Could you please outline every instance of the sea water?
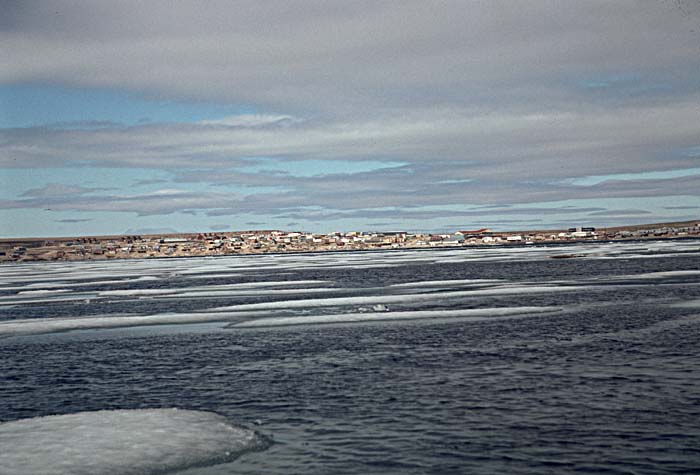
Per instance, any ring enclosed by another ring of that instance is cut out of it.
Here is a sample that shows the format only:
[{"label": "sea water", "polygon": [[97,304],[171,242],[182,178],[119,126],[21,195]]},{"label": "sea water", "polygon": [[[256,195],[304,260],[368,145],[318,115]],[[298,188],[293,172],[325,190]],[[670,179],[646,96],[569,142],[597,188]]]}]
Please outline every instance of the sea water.
[{"label": "sea water", "polygon": [[267,474],[632,473],[696,473],[700,467],[700,240],[434,250],[265,255],[206,258],[46,263],[0,266],[0,474]]}]

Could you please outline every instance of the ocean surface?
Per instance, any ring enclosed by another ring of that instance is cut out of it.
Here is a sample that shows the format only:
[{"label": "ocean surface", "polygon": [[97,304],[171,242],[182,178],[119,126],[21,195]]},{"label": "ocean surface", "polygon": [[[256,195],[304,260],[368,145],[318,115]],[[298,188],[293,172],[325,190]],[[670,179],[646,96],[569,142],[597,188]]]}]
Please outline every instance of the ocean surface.
[{"label": "ocean surface", "polygon": [[43,263],[0,266],[0,471],[3,475],[80,474],[516,474],[631,474],[700,473],[700,240],[531,246],[171,259]]}]

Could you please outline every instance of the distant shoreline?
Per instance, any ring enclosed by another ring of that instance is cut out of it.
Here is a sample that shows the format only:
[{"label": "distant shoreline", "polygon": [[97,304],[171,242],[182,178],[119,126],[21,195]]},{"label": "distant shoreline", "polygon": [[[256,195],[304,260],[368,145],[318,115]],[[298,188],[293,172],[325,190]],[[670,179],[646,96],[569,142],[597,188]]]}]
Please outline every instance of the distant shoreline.
[{"label": "distant shoreline", "polygon": [[[136,261],[151,260],[183,259],[233,257],[300,255],[309,255],[353,253],[398,252],[406,250],[415,251],[438,252],[462,249],[484,249],[500,247],[504,248],[525,247],[525,244],[509,244],[491,245],[477,244],[479,245],[459,246],[425,247],[377,248],[355,249],[339,249],[296,251],[281,251],[200,255],[160,256],[139,256],[115,258],[96,258],[61,260],[55,260],[51,262],[87,262],[132,260]],[[534,243],[526,247],[559,247],[564,248],[575,245],[584,244],[601,244],[617,242],[632,243],[639,243],[665,241],[696,241],[700,242],[700,234],[691,236],[633,238],[619,239],[581,240],[572,240],[563,242],[549,241]],[[24,261],[0,261],[0,267],[4,264],[20,264],[27,265],[45,263],[50,261],[37,259]],[[549,257],[553,258],[566,257],[576,258],[584,256],[564,254]]]},{"label": "distant shoreline", "polygon": [[[41,241],[57,241],[83,239],[98,239],[102,240],[111,239],[118,239],[134,235],[137,235],[150,238],[157,237],[174,237],[195,236],[199,234],[209,235],[214,234],[227,235],[253,233],[268,233],[278,231],[270,229],[261,229],[257,230],[223,231],[212,231],[204,232],[196,231],[188,232],[166,233],[149,234],[143,233],[128,233],[108,235],[84,235],[62,236],[12,237],[0,238],[0,245],[18,242]],[[597,225],[597,229],[608,232],[615,231],[631,231],[641,229],[654,229],[662,227],[684,227],[696,225],[700,225],[700,217],[692,220],[637,224],[631,225],[620,225],[603,227]],[[492,231],[501,234],[553,233],[565,231],[565,229],[537,229],[527,229],[503,231]],[[443,234],[438,232],[432,233],[424,233],[412,232],[415,234]],[[367,231],[373,233],[382,233],[387,231]]]},{"label": "distant shoreline", "polygon": [[227,256],[238,255],[256,255],[309,254],[327,252],[354,252],[383,250],[481,248],[497,246],[560,245],[601,242],[642,242],[652,240],[700,239],[700,220],[676,223],[660,223],[599,229],[582,227],[563,230],[497,232],[486,229],[440,234],[428,234],[404,232],[355,232],[320,234],[271,230],[255,231],[169,234],[160,235],[102,236],[51,238],[0,239],[0,263],[23,263],[57,261],[69,262],[78,261]]}]

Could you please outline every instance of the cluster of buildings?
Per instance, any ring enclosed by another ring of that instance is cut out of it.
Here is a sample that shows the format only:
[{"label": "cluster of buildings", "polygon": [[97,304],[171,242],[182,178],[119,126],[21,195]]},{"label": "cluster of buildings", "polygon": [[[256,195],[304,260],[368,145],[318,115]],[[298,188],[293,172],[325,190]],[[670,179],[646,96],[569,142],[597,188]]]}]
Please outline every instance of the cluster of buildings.
[{"label": "cluster of buildings", "polygon": [[658,225],[646,229],[629,227],[601,230],[591,227],[570,228],[565,231],[535,231],[522,233],[508,232],[494,232],[486,228],[441,234],[427,234],[398,231],[394,232],[336,232],[324,234],[280,231],[274,230],[156,236],[116,236],[75,238],[0,240],[0,262],[56,260],[72,260],[165,257],[173,257],[292,252],[313,252],[337,250],[363,250],[389,248],[423,248],[482,245],[515,245],[566,241],[693,237],[700,237],[700,223],[689,223],[683,226]]}]

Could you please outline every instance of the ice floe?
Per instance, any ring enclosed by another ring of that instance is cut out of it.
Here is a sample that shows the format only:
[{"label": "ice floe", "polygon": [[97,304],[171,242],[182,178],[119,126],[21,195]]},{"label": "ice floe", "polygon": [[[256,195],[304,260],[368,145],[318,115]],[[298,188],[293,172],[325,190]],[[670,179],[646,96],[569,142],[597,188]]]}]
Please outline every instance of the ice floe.
[{"label": "ice floe", "polygon": [[[145,289],[121,289],[100,291],[99,296],[130,296],[183,294],[187,292],[188,296],[196,292],[229,291],[236,291],[243,290],[250,293],[254,289],[265,289],[272,287],[302,286],[312,284],[327,283],[327,281],[311,280],[300,280],[298,281],[270,281],[254,282],[200,286],[196,286],[173,288]],[[317,289],[302,289],[290,290],[293,292],[299,292],[305,290],[319,290]],[[264,290],[264,292],[270,292],[274,290]]]},{"label": "ice floe", "polygon": [[700,270],[677,270],[673,271],[667,271],[653,272],[641,274],[637,274],[620,276],[616,276],[616,278],[623,279],[658,279],[679,277],[694,276],[700,276]]},{"label": "ice floe", "polygon": [[262,318],[234,324],[228,328],[252,328],[316,324],[346,323],[376,321],[457,318],[469,319],[471,321],[482,321],[491,320],[501,317],[522,317],[527,315],[549,313],[561,310],[555,307],[497,307],[495,308],[449,310],[410,311],[335,314]]},{"label": "ice floe", "polygon": [[671,304],[672,307],[681,308],[696,309],[700,309],[700,299],[695,299],[691,300],[678,302]]},{"label": "ice floe", "polygon": [[[312,315],[275,317],[268,305],[244,305],[236,306],[237,311],[211,311],[180,313],[163,313],[147,315],[106,315],[82,317],[58,318],[54,317],[11,320],[0,322],[0,338],[14,337],[85,330],[105,330],[121,328],[132,328],[162,325],[179,325],[217,323],[243,323],[247,326],[255,325],[249,322],[265,322],[279,320],[294,322],[298,320],[310,323],[317,319],[340,319],[344,321],[358,321],[376,319],[376,315],[387,315],[387,319],[404,319],[467,316],[473,316],[479,314],[497,315],[503,312],[510,313],[521,313],[526,310],[546,311],[544,307],[483,308],[479,309],[423,311],[391,311],[386,305],[379,303],[372,305],[365,296],[364,302],[370,306],[354,307],[336,315]],[[285,310],[292,307],[299,308],[292,305],[287,305],[277,310]],[[324,301],[343,300],[347,299],[325,299]],[[285,304],[298,301],[284,301]],[[322,304],[315,307],[330,306]],[[353,302],[359,301],[351,297]]]},{"label": "ice floe", "polygon": [[488,284],[502,282],[497,279],[455,279],[453,280],[440,280],[408,282],[404,283],[392,284],[391,287],[432,287],[453,286],[479,284]]},{"label": "ice floe", "polygon": [[24,297],[28,297],[36,295],[40,296],[70,292],[70,289],[64,289],[58,288],[60,289],[56,289],[48,290],[50,289],[35,290],[31,290],[21,291],[16,294]]},{"label": "ice floe", "polygon": [[91,330],[136,327],[159,325],[190,324],[221,322],[226,322],[238,319],[249,315],[242,313],[235,313],[205,312],[195,313],[167,313],[147,315],[109,315],[71,318],[40,318],[9,320],[0,323],[0,337],[16,336],[38,334],[63,332],[79,330]]},{"label": "ice floe", "polygon": [[345,289],[330,287],[307,287],[314,284],[325,284],[329,281],[315,280],[299,280],[297,281],[268,281],[184,287],[139,288],[100,290],[86,292],[81,289],[61,288],[22,290],[16,293],[0,296],[0,306],[30,304],[65,302],[89,299],[122,298],[192,298],[275,295],[317,294],[342,291]]},{"label": "ice floe", "polygon": [[592,288],[588,286],[505,286],[495,288],[471,290],[436,292],[432,292],[413,294],[341,297],[321,299],[317,298],[313,299],[288,300],[243,304],[208,309],[213,312],[222,311],[262,310],[342,306],[359,306],[375,304],[402,303],[436,300],[477,296],[489,296],[512,295],[532,293],[541,293],[579,291]]},{"label": "ice floe", "polygon": [[174,294],[184,289],[169,289],[165,288],[163,289],[132,289],[116,290],[102,291],[97,294],[100,296],[148,296],[170,294]]},{"label": "ice floe", "polygon": [[97,295],[93,293],[82,293],[78,294],[68,293],[59,293],[61,294],[42,296],[36,296],[20,298],[22,296],[8,296],[0,297],[0,306],[12,306],[28,304],[38,304],[64,302],[73,302],[83,300],[90,300]]},{"label": "ice floe", "polygon": [[232,461],[245,453],[266,448],[268,441],[254,431],[233,425],[223,416],[208,412],[172,409],[150,409],[146,410],[123,410],[88,412],[25,419],[0,424],[0,472],[4,475],[138,475],[170,473],[192,467],[208,466]]}]

